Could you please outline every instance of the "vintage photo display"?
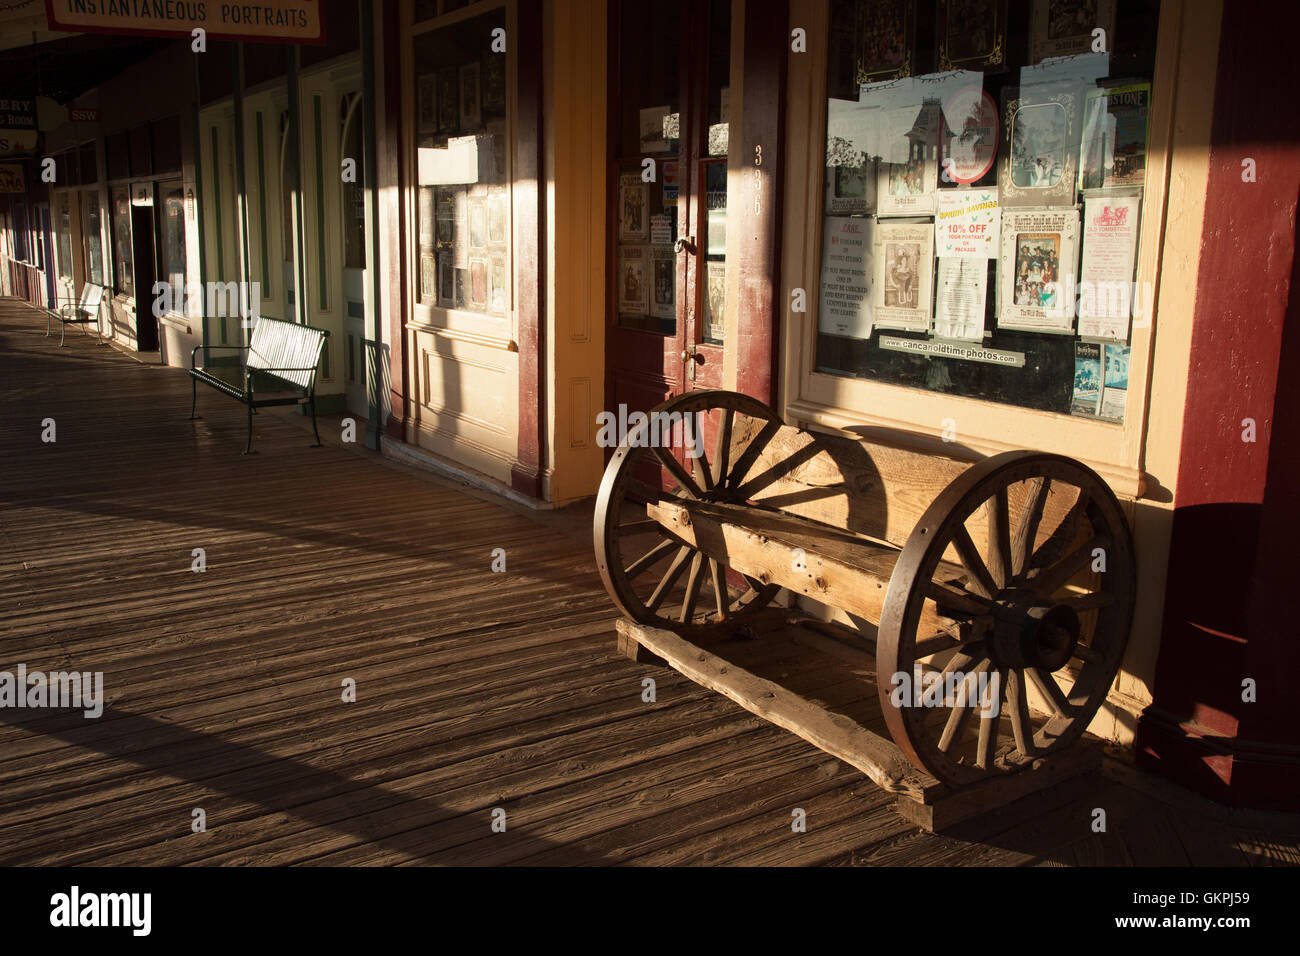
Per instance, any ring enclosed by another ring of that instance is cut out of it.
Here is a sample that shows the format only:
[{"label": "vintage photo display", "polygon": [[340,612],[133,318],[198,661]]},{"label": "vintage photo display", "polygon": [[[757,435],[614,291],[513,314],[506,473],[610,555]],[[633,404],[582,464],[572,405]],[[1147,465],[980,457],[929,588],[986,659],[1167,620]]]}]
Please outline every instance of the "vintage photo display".
[{"label": "vintage photo display", "polygon": [[666,247],[651,247],[652,285],[650,295],[650,314],[658,318],[672,320],[676,317],[675,287],[676,283],[676,256],[671,246]]},{"label": "vintage photo display", "polygon": [[865,216],[876,212],[877,176],[875,160],[870,160],[863,165],[853,166],[842,165],[825,167],[825,187],[824,216]]},{"label": "vintage photo display", "polygon": [[1097,40],[1096,30],[1102,30],[1107,50],[1114,49],[1114,42],[1116,0],[1034,0],[1031,15],[1030,41],[1031,63],[1040,63],[1044,58],[1078,55],[1094,51]]},{"label": "vintage photo display", "polygon": [[649,265],[648,246],[621,246],[618,251],[618,259],[616,281],[618,312],[638,316],[647,314],[649,303]]},{"label": "vintage photo display", "polygon": [[[442,308],[504,315],[508,298],[508,186],[481,183],[470,186],[441,186],[427,190],[431,197],[427,214],[433,249],[421,250],[420,277],[420,298],[427,304]],[[500,296],[494,291],[493,281],[499,281]],[[496,271],[498,260],[502,267]]]},{"label": "vintage photo display", "polygon": [[910,0],[861,0],[857,6],[857,21],[854,33],[857,44],[857,80],[858,84],[911,76],[913,71],[915,36],[914,3]]},{"label": "vintage photo display", "polygon": [[1079,97],[1071,89],[1057,88],[1036,88],[1022,97],[1018,89],[1004,90],[1003,121],[1003,151],[999,164],[999,185],[1002,206],[1072,206],[1075,200],[1076,172],[1079,149]]},{"label": "vintage photo display", "polygon": [[964,69],[996,74],[1006,69],[1007,0],[938,0],[938,70],[943,71]]},{"label": "vintage photo display", "polygon": [[1150,109],[1150,83],[1139,83],[1089,91],[1085,102],[1079,176],[1080,190],[1121,186],[1140,186],[1144,184]]},{"label": "vintage photo display", "polygon": [[880,217],[931,215],[935,209],[935,195],[937,183],[937,161],[919,153],[904,163],[879,163],[877,167],[877,213]]},{"label": "vintage photo display", "polygon": [[997,106],[992,96],[980,86],[970,86],[952,95],[945,101],[941,116],[939,165],[944,183],[971,184],[983,179],[992,169],[996,160],[1001,133]]},{"label": "vintage photo display", "polygon": [[618,237],[620,242],[644,243],[649,239],[648,185],[643,182],[639,173],[622,173],[619,178],[619,212]]},{"label": "vintage photo display", "polygon": [[934,265],[933,252],[933,224],[929,222],[892,222],[882,221],[877,223],[873,239],[872,318],[873,327],[925,331],[930,328],[932,282]]},{"label": "vintage photo display", "polygon": [[706,267],[704,296],[705,316],[704,334],[709,341],[722,342],[725,334],[726,278],[726,261],[708,261]]},{"label": "vintage photo display", "polygon": [[1075,343],[1075,362],[1071,406],[1071,414],[1121,423],[1125,414],[1130,356],[1130,349],[1127,345],[1084,342]]},{"label": "vintage photo display", "polygon": [[999,261],[998,327],[1069,335],[1073,333],[1075,272],[1077,257],[1079,218],[1076,210],[1043,209],[1004,210],[1001,225],[1002,250]]}]

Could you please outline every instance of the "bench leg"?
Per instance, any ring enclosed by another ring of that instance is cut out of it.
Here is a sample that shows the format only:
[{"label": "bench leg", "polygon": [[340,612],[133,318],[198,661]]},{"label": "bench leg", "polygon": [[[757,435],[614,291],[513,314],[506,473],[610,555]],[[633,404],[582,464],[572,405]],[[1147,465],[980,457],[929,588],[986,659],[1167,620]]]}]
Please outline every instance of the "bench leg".
[{"label": "bench leg", "polygon": [[47,330],[44,337],[49,337],[51,333],[52,314],[47,311]]},{"label": "bench leg", "polygon": [[61,322],[61,326],[60,347],[64,347],[64,340],[66,332],[66,322]]},{"label": "bench leg", "polygon": [[252,453],[253,423],[253,418],[254,408],[251,402],[248,406],[247,423],[248,421],[246,448],[242,454],[247,455]]},{"label": "bench leg", "polygon": [[196,420],[197,388],[197,379],[192,376],[191,378],[192,384],[192,403],[191,414],[189,420]]}]

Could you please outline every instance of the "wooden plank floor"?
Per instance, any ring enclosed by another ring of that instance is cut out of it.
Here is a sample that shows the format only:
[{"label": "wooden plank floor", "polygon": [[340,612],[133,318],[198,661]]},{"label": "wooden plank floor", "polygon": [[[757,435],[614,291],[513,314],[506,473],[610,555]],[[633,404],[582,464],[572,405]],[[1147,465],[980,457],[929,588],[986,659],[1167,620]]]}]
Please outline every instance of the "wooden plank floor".
[{"label": "wooden plank floor", "polygon": [[[314,450],[301,418],[259,413],[255,456],[242,457],[244,409],[210,390],[200,392],[200,422],[186,421],[191,385],[182,371],[146,365],[73,332],[65,349],[43,336],[44,320],[17,299],[0,304],[0,669],[103,671],[106,708],[98,720],[70,711],[0,708],[0,864],[774,864],[1292,863],[1297,859],[1295,835],[1224,827],[1200,810],[1171,812],[1159,799],[1102,775],[978,820],[965,835],[930,836],[901,821],[888,798],[857,772],[674,673],[634,664],[614,653],[613,609],[598,582],[588,543],[563,516],[542,516],[334,443]],[[1091,810],[1106,806],[1114,821],[1107,836],[1090,833]],[[807,833],[791,832],[792,809],[807,811]],[[506,573],[489,570],[494,548],[507,551]],[[507,832],[492,832],[491,812],[506,810]],[[641,681],[657,681],[657,701],[643,702]],[[44,419],[55,420],[56,442],[40,441]],[[193,810],[205,812],[207,832],[192,833]],[[344,680],[356,681],[356,703],[341,700]],[[201,547],[207,570],[190,570]]]}]

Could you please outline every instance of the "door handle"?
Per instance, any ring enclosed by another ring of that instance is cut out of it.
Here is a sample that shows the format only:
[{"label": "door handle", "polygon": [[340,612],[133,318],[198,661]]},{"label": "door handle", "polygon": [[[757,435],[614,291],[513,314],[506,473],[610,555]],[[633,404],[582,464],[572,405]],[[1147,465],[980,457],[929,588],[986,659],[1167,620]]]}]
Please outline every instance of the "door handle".
[{"label": "door handle", "polygon": [[693,236],[680,237],[675,241],[674,248],[675,253],[681,253],[683,250],[695,255],[697,250]]}]

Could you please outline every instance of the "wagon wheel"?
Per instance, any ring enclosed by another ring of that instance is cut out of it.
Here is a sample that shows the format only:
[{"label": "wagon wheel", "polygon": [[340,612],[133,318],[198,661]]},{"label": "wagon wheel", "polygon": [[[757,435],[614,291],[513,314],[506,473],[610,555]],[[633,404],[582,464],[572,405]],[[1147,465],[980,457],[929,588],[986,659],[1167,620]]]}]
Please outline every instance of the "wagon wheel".
[{"label": "wagon wheel", "polygon": [[[1091,469],[1063,456],[1021,451],[997,455],[971,467],[948,486],[924,513],[901,554],[890,579],[878,637],[877,666],[884,717],[895,741],[912,762],[948,784],[959,785],[1029,767],[1077,741],[1099,709],[1117,673],[1131,624],[1135,591],[1135,568],[1131,534],[1113,492]],[[921,632],[923,612],[939,615],[939,631]],[[941,567],[964,569],[964,576],[936,574]],[[907,673],[910,683],[894,676]]]},{"label": "wagon wheel", "polygon": [[[746,395],[722,390],[699,390],[668,400],[634,423],[607,466],[598,494],[594,526],[595,555],[603,582],[614,603],[627,616],[641,623],[678,628],[740,618],[767,605],[779,589],[730,569],[723,558],[711,556],[670,533],[648,513],[646,506],[681,498],[707,502],[744,503],[737,489],[761,452],[782,424],[769,408]],[[688,454],[682,425],[667,426],[686,415],[696,424]]]}]

